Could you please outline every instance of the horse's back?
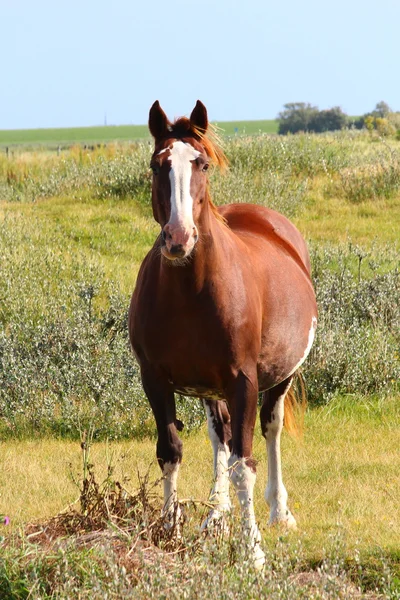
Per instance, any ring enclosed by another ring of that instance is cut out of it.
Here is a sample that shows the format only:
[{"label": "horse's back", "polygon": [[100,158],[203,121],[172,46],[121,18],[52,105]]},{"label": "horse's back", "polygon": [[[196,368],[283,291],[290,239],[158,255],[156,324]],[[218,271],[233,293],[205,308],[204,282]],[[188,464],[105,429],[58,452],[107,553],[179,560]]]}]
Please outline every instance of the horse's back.
[{"label": "horse's back", "polygon": [[241,232],[255,234],[267,240],[271,243],[282,248],[282,250],[292,255],[297,262],[301,262],[306,271],[310,274],[310,260],[308,250],[305,242],[302,236],[295,226],[283,215],[274,210],[263,206],[245,203],[223,205],[218,207],[218,212],[223,216],[231,230],[235,232],[240,236]]}]

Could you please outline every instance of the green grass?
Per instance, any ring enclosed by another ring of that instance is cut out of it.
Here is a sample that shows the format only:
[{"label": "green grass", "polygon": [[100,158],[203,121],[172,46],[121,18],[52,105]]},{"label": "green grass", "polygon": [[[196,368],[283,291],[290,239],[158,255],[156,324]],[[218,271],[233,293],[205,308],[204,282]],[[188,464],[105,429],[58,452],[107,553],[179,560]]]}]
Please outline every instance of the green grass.
[{"label": "green grass", "polygon": [[[45,146],[56,147],[57,145],[68,146],[75,144],[91,144],[133,141],[150,138],[147,125],[121,125],[119,126],[98,126],[94,127],[12,130],[0,130],[0,146]],[[225,135],[245,134],[249,135],[261,133],[276,133],[278,128],[277,121],[273,120],[261,120],[259,121],[237,121],[216,123]]]},{"label": "green grass", "polygon": [[257,120],[251,121],[214,122],[214,124],[219,127],[224,135],[251,135],[263,133],[271,134],[273,133],[277,133],[278,129],[278,122],[275,120]]},{"label": "green grass", "polygon": [[[160,231],[151,213],[149,163],[152,148],[145,142],[132,145],[111,145],[93,150],[76,147],[57,155],[46,152],[24,152],[12,158],[0,157],[0,242],[0,298],[7,299],[0,304],[0,431],[5,437],[49,434],[76,437],[76,422],[95,421],[97,438],[139,435],[137,424],[140,420],[146,432],[152,421],[135,364],[129,353],[126,331],[126,313],[139,265]],[[224,143],[231,165],[227,175],[211,172],[211,193],[216,203],[247,200],[274,207],[293,219],[310,243],[319,307],[319,325],[312,355],[305,368],[309,397],[312,404],[328,404],[337,394],[395,394],[400,375],[399,346],[400,292],[398,282],[400,219],[399,171],[394,142],[371,141],[370,137],[347,133],[327,136],[294,136],[282,140],[272,136],[232,137]],[[199,416],[192,403],[184,416],[187,421],[198,424]],[[383,165],[379,189],[371,177],[377,163]],[[362,199],[356,191],[359,171]],[[371,197],[363,198],[369,188]]]},{"label": "green grass", "polygon": [[[319,306],[319,324],[315,344],[304,372],[311,402],[302,443],[283,436],[283,470],[291,507],[299,523],[298,531],[289,534],[267,527],[267,510],[263,497],[266,478],[265,443],[257,428],[253,452],[259,462],[255,504],[268,562],[264,574],[255,574],[241,551],[239,530],[219,545],[211,539],[199,543],[198,527],[203,511],[200,504],[187,504],[188,521],[184,536],[185,552],[168,555],[148,544],[138,542],[132,525],[122,528],[112,524],[89,541],[79,533],[53,543],[45,534],[28,537],[27,523],[50,518],[78,498],[80,491],[69,476],[82,477],[79,437],[83,430],[93,426],[95,440],[90,459],[101,482],[110,464],[115,466],[113,476],[133,491],[138,485],[137,472],[144,474],[150,466],[151,480],[160,476],[155,457],[154,424],[126,338],[126,311],[139,265],[160,230],[151,215],[148,167],[151,149],[147,142],[90,149],[75,148],[61,153],[22,151],[0,159],[0,428],[3,469],[0,474],[0,513],[12,517],[9,529],[0,525],[0,598],[149,598],[224,598],[400,598],[399,433],[400,323],[399,252],[400,228],[400,174],[397,143],[350,132],[324,136],[234,136],[224,142],[232,165],[226,176],[211,172],[211,194],[217,203],[248,200],[275,207],[291,217],[310,242]],[[184,421],[184,457],[179,484],[180,499],[206,500],[212,477],[211,447],[207,438],[203,411],[197,401],[178,398],[178,417]]]},{"label": "green grass", "polygon": [[124,125],[120,126],[104,126],[73,128],[60,128],[16,130],[0,130],[0,145],[5,146],[17,146],[19,145],[32,146],[40,145],[45,146],[58,146],[56,145],[69,146],[75,144],[86,144],[103,143],[117,141],[133,141],[150,137],[149,136],[147,125]]},{"label": "green grass", "polygon": [[[386,551],[396,548],[400,534],[400,515],[397,509],[397,499],[400,493],[400,457],[396,447],[399,431],[400,406],[395,398],[382,402],[374,400],[356,402],[354,398],[342,397],[327,407],[309,410],[306,418],[304,440],[297,441],[284,434],[282,450],[284,477],[289,494],[289,503],[298,521],[299,531],[291,535],[292,539],[302,539],[314,556],[318,556],[325,537],[341,529],[349,548],[357,547],[364,552],[375,545]],[[81,453],[79,443],[44,438],[43,440],[8,441],[3,447],[5,469],[0,475],[1,511],[10,517],[14,528],[38,519],[49,518],[77,499],[79,492],[69,474],[80,475]],[[109,459],[115,465],[114,476],[121,481],[127,477],[132,492],[138,485],[137,474],[144,476],[150,465],[150,480],[159,479],[159,468],[155,459],[155,438],[149,439],[93,444],[89,461],[94,462],[99,482],[106,477]],[[184,459],[179,478],[180,498],[205,501],[212,482],[212,452],[205,424],[200,429],[182,434],[184,446]],[[257,426],[254,442],[254,455],[258,462],[258,475],[255,497],[257,517],[267,542],[276,540],[276,531],[268,527],[268,511],[263,496],[266,483],[266,444]],[[161,497],[161,485],[158,489]]]},{"label": "green grass", "polygon": [[[82,598],[112,588],[117,599],[121,584],[140,597],[147,597],[144,586],[155,595],[161,595],[170,586],[185,586],[189,598],[225,598],[243,576],[245,583],[238,597],[251,598],[251,587],[268,584],[262,578],[274,578],[274,598],[297,598],[308,589],[309,577],[314,582],[306,598],[354,598],[357,585],[366,591],[377,589],[391,599],[399,594],[400,558],[398,543],[400,532],[400,515],[398,510],[400,457],[397,450],[399,406],[395,399],[382,403],[378,401],[359,402],[343,397],[328,408],[310,410],[307,415],[304,441],[299,442],[283,435],[283,469],[290,505],[298,521],[298,530],[289,534],[268,526],[268,510],[263,498],[266,476],[265,442],[257,428],[254,444],[254,455],[259,460],[255,497],[256,512],[268,561],[264,575],[257,576],[246,562],[240,577],[241,556],[232,555],[232,546],[240,544],[238,530],[227,545],[213,548],[213,542],[201,542],[197,552],[184,560],[159,554],[146,560],[137,541],[130,561],[123,559],[136,539],[129,529],[110,527],[118,546],[107,546],[107,537],[95,535],[90,545],[64,540],[57,546],[38,538],[14,537],[33,521],[43,522],[79,498],[79,491],[70,474],[80,483],[82,476],[80,444],[57,440],[9,442],[3,445],[5,467],[0,476],[1,510],[11,516],[11,524],[2,558],[8,577],[16,589],[22,580],[35,599],[38,587],[47,585],[62,598],[73,581]],[[199,545],[198,527],[204,515],[204,508],[195,503],[206,501],[212,478],[211,446],[204,425],[199,431],[183,435],[184,457],[179,480],[179,498],[186,503],[185,546]],[[138,473],[143,478],[149,469],[150,482],[159,479],[159,469],[155,462],[155,439],[93,445],[90,454],[98,483],[106,478],[109,465],[113,466],[112,479],[125,482],[127,490],[133,492],[139,488]],[[216,591],[214,569],[219,569],[222,578]],[[238,506],[232,492],[234,519],[238,522]],[[82,565],[85,577],[79,577],[78,563]],[[161,484],[156,487],[161,508]],[[209,582],[203,582],[208,572],[213,574]],[[32,529],[39,532],[44,529],[37,525]],[[327,570],[330,589],[324,576]],[[0,568],[0,586],[4,582]],[[252,582],[246,580],[250,573]]]}]

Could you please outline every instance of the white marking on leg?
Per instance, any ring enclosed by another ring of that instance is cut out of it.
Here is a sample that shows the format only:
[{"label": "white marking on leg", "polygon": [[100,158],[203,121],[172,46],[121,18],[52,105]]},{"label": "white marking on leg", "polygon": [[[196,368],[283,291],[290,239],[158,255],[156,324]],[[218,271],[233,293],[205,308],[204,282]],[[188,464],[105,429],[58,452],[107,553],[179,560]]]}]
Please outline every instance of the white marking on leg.
[{"label": "white marking on leg", "polygon": [[179,518],[181,513],[178,502],[177,493],[177,481],[180,464],[179,462],[172,463],[167,461],[163,466],[163,482],[164,498],[163,515],[165,519],[165,526],[170,529],[174,524]]},{"label": "white marking on leg", "polygon": [[285,379],[289,377],[294,374],[297,369],[301,366],[306,359],[312,347],[315,335],[315,331],[317,326],[317,318],[313,316],[312,319],[311,326],[309,331],[307,345],[303,355],[296,365],[288,374]]},{"label": "white marking on leg", "polygon": [[202,529],[207,528],[212,522],[220,519],[223,514],[231,509],[231,503],[229,493],[229,473],[228,462],[230,455],[229,448],[227,444],[221,442],[215,430],[214,419],[210,408],[206,402],[204,402],[205,409],[207,415],[208,431],[213,450],[214,464],[214,484],[210,496],[210,501],[215,505],[202,525]]},{"label": "white marking on leg", "polygon": [[257,525],[254,511],[253,492],[256,479],[256,474],[250,467],[246,465],[246,459],[237,457],[236,455],[232,455],[229,460],[230,476],[235,488],[241,509],[242,521],[245,531],[249,539],[251,550],[253,554],[253,560],[255,568],[262,568],[265,562],[265,555],[260,546],[261,538],[261,534]]},{"label": "white marking on leg", "polygon": [[281,463],[281,455],[280,442],[283,425],[284,415],[284,398],[290,387],[291,380],[282,394],[277,400],[271,414],[272,420],[267,424],[265,434],[267,446],[268,462],[268,481],[265,493],[265,499],[270,507],[270,525],[274,524],[281,523],[290,528],[296,528],[296,521],[287,506],[287,501],[288,495],[285,487],[283,483]]}]

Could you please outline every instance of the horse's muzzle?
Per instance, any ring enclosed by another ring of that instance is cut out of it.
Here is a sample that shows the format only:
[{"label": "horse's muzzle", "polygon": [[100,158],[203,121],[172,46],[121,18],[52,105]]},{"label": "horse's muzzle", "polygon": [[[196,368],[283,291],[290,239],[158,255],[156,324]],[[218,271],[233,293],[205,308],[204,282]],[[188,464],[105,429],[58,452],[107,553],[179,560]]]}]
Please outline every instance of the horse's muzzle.
[{"label": "horse's muzzle", "polygon": [[175,225],[168,223],[164,227],[161,234],[161,251],[164,256],[170,260],[174,260],[180,258],[184,258],[190,255],[198,239],[198,231],[196,226],[184,227],[179,224]]}]

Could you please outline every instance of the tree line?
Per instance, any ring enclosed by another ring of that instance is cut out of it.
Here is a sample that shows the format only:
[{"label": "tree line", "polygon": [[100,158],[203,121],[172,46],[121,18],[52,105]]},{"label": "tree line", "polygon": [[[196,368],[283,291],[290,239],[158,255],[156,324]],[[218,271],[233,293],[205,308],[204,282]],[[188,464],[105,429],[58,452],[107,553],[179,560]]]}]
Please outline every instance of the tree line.
[{"label": "tree line", "polygon": [[278,118],[279,124],[278,133],[284,135],[289,133],[306,132],[320,133],[348,128],[375,130],[382,135],[389,135],[397,133],[400,138],[400,113],[393,111],[386,102],[380,101],[376,105],[373,111],[356,118],[350,117],[338,106],[329,109],[321,110],[314,106],[308,103],[300,102],[289,103],[284,105],[284,110],[278,114]]}]

